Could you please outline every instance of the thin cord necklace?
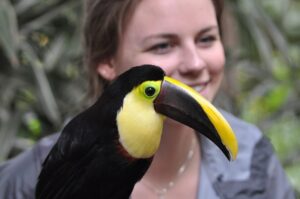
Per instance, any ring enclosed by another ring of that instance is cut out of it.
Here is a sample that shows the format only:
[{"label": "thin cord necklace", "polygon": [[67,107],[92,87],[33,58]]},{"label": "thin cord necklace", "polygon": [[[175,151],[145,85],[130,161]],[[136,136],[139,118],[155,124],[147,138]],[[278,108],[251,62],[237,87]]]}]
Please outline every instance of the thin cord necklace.
[{"label": "thin cord necklace", "polygon": [[161,188],[157,188],[154,184],[150,184],[150,183],[144,180],[141,181],[144,185],[157,195],[158,198],[161,199],[165,199],[165,196],[171,188],[173,188],[177,182],[177,181],[182,175],[186,170],[190,163],[193,157],[195,152],[195,149],[196,141],[194,137],[191,142],[190,148],[188,152],[185,160],[181,166],[179,168],[174,178],[168,182],[165,186]]}]

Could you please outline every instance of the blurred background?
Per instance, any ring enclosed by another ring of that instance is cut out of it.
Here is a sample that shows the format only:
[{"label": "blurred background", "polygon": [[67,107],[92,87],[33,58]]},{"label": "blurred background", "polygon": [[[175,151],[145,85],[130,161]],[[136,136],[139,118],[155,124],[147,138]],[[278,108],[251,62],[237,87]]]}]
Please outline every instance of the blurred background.
[{"label": "blurred background", "polygon": [[[82,22],[82,2],[77,0],[0,0],[0,163],[31,147],[37,140],[46,135],[59,131],[66,119],[77,113],[86,105],[87,84],[86,77],[82,61],[81,28]],[[256,124],[271,141],[295,189],[300,193],[300,63],[300,0],[226,0],[223,33],[227,58],[226,78],[222,89],[216,101],[217,105],[250,122]]]}]

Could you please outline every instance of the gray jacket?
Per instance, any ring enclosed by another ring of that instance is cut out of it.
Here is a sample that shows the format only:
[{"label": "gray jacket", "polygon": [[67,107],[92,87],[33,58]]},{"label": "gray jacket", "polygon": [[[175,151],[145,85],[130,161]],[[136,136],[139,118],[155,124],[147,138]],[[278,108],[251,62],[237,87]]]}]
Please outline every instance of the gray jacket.
[{"label": "gray jacket", "polygon": [[[228,120],[237,136],[239,144],[239,153],[236,161],[229,163],[219,149],[206,138],[201,137],[202,159],[199,179],[198,198],[205,199],[294,199],[295,195],[277,158],[274,153],[271,145],[268,141],[255,126],[248,124],[225,112],[223,112],[224,117]],[[34,192],[37,179],[43,161],[58,137],[58,133],[44,138],[31,149],[24,152],[15,158],[8,161],[0,166],[0,199],[34,199]]]}]

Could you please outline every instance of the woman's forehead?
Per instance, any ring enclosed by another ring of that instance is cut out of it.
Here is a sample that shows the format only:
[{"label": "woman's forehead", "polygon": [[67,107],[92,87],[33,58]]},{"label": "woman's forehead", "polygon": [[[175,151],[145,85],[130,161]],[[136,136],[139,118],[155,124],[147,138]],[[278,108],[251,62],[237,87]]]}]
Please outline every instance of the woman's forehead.
[{"label": "woman's forehead", "polygon": [[154,35],[172,34],[177,33],[181,31],[187,31],[191,30],[198,31],[205,28],[213,26],[217,26],[217,23],[215,11],[213,4],[211,0],[146,0],[142,0],[136,7],[132,15],[125,28],[125,32],[130,32],[130,34],[133,38],[138,39],[142,36],[143,37],[151,37]]}]

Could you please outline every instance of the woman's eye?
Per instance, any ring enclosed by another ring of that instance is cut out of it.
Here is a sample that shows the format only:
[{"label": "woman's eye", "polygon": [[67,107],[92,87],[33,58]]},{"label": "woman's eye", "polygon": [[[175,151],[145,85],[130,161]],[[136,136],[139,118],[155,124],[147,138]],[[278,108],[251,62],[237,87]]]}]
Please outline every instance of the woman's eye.
[{"label": "woman's eye", "polygon": [[211,46],[216,39],[216,37],[211,35],[212,36],[205,36],[198,39],[199,46],[200,45],[206,47]]},{"label": "woman's eye", "polygon": [[172,50],[173,45],[171,43],[165,42],[167,43],[160,43],[155,45],[151,47],[150,47],[149,51],[150,51],[156,54],[165,54],[169,52],[170,52],[171,48]]}]

